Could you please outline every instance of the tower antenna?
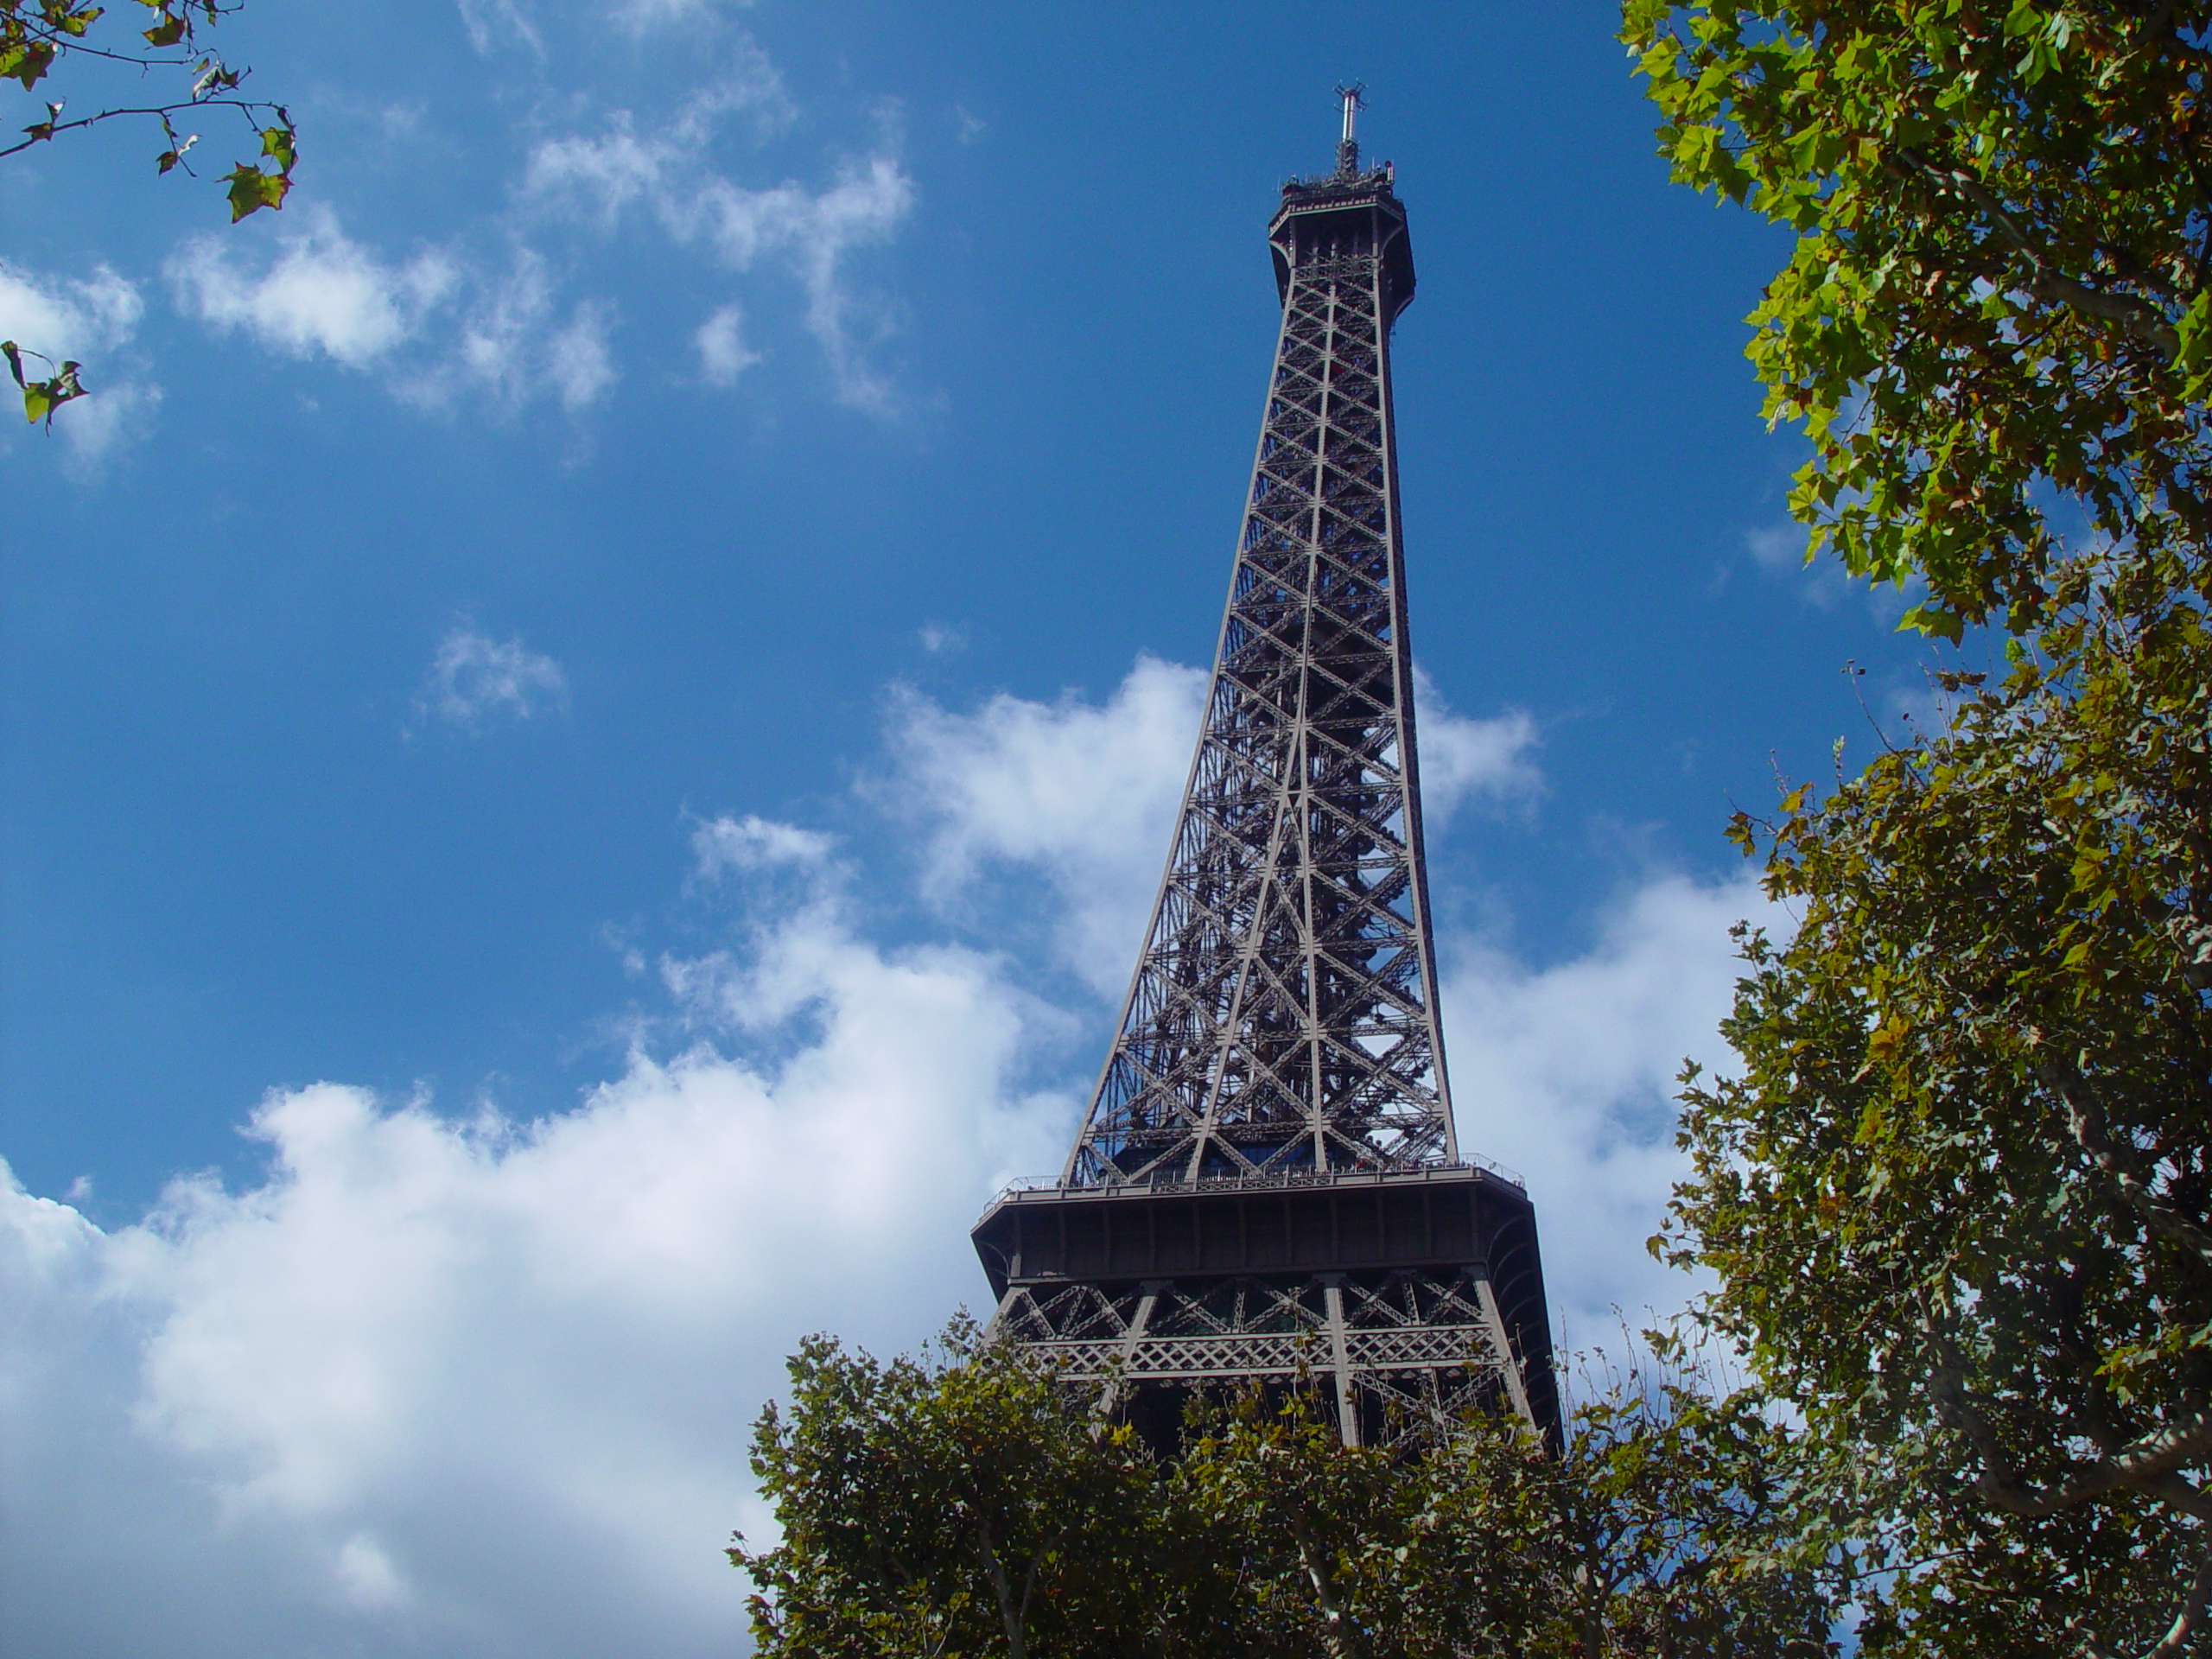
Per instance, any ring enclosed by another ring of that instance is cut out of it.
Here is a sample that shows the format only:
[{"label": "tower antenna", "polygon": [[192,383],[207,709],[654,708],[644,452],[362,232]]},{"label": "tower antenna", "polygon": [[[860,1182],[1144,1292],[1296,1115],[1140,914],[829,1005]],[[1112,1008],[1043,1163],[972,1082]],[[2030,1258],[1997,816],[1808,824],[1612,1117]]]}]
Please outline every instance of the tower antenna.
[{"label": "tower antenna", "polygon": [[1356,137],[1356,114],[1364,105],[1364,86],[1362,81],[1340,85],[1334,89],[1342,104],[1342,127],[1338,155],[1338,173],[1350,175],[1357,170],[1358,150]]}]

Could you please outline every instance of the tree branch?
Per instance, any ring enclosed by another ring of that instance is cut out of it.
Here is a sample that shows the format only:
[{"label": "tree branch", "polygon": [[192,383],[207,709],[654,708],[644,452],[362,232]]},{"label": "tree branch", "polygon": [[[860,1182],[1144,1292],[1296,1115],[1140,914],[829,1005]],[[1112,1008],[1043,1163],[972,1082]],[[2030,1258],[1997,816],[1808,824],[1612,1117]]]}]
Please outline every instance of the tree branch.
[{"label": "tree branch", "polygon": [[1940,1356],[1930,1385],[1938,1419],[1968,1440],[1981,1466],[1974,1484],[1978,1495],[1996,1508],[2021,1518],[2038,1518],[2059,1513],[2117,1490],[2138,1491],[2187,1513],[2196,1513],[2196,1489],[2184,1480],[2182,1491],[2169,1493],[2168,1482],[2183,1465],[2212,1451],[2212,1412],[2202,1412],[2147,1433],[2055,1485],[2037,1488],[2025,1480],[1986,1414],[1973,1401],[1965,1384],[1963,1366],[1948,1338],[1931,1330]]},{"label": "tree branch", "polygon": [[1008,1642],[1009,1659],[1027,1659],[1026,1621],[1016,1606],[1010,1580],[998,1555],[987,1520],[978,1516],[975,1530],[978,1554],[991,1581]]},{"label": "tree branch", "polygon": [[2094,1087],[2082,1072],[2051,1056],[2037,1060],[2033,1073],[2065,1105],[2070,1134],[2154,1233],[2193,1252],[2205,1267],[2212,1268],[2212,1232],[2152,1192],[2108,1133],[2107,1117]]},{"label": "tree branch", "polygon": [[1955,193],[1980,209],[2003,238],[2025,257],[2034,275],[2029,289],[2040,300],[2063,304],[2083,315],[2119,324],[2129,334],[2157,347],[2170,361],[2179,353],[2178,333],[2156,306],[2135,296],[2107,294],[2051,269],[2044,254],[2000,200],[1970,174],[1961,169],[1937,167],[1910,147],[1901,147],[1897,152],[1910,166],[1939,188]]},{"label": "tree branch", "polygon": [[1301,1517],[1294,1513],[1290,1516],[1290,1529],[1298,1548],[1301,1564],[1312,1585],[1323,1613],[1325,1640],[1331,1654],[1340,1659],[1351,1659],[1355,1650],[1345,1635],[1351,1626],[1332,1589],[1326,1565]]},{"label": "tree branch", "polygon": [[130,116],[152,116],[166,123],[171,115],[194,109],[232,108],[247,114],[250,123],[254,111],[276,109],[273,104],[243,99],[217,99],[200,100],[184,100],[163,105],[112,109],[67,122],[41,123],[25,130],[30,136],[0,149],[2,158],[49,141],[60,133],[85,128],[109,119]]},{"label": "tree branch", "polygon": [[2142,1659],[2181,1659],[2205,1617],[2209,1600],[2212,1600],[2212,1548],[2208,1550],[2184,1596],[2175,1618],[2160,1643],[2145,1653]]}]

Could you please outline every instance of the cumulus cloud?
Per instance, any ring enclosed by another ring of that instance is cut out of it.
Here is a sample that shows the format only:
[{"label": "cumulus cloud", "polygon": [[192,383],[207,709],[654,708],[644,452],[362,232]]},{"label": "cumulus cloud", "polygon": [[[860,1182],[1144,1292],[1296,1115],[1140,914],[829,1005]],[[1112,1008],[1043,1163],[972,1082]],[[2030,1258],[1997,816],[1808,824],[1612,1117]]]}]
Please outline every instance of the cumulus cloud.
[{"label": "cumulus cloud", "polygon": [[299,359],[321,354],[356,371],[372,368],[418,334],[430,308],[454,292],[460,274],[446,254],[427,251],[399,264],[382,262],[343,232],[334,213],[313,207],[278,234],[275,256],[257,263],[232,242],[205,233],[190,238],[168,264],[167,273],[184,311],[221,329],[243,329],[267,348]]},{"label": "cumulus cloud", "polygon": [[435,651],[421,702],[423,711],[465,730],[480,731],[496,717],[525,719],[566,701],[566,677],[552,658],[529,651],[518,638],[499,642],[465,622],[448,632]]},{"label": "cumulus cloud", "polygon": [[[1077,1019],[1103,1038],[1104,995],[1075,1014],[1037,998],[1030,963],[945,942],[892,947],[870,936],[847,892],[849,855],[818,829],[736,814],[693,827],[694,898],[736,906],[728,946],[660,964],[682,1020],[645,1020],[629,1058],[571,1109],[532,1121],[325,1083],[270,1094],[247,1123],[267,1166],[243,1185],[183,1178],[143,1222],[106,1232],[0,1173],[0,1463],[10,1512],[0,1544],[0,1612],[10,1651],[175,1659],[264,1652],[707,1656],[741,1641],[743,1584],[717,1551],[730,1526],[763,1527],[742,1455],[747,1422],[801,1334],[824,1327],[883,1350],[911,1344],[983,1287],[964,1230],[1003,1179],[1058,1163],[1096,1052],[1066,1042]],[[1443,1008],[1464,1147],[1525,1171],[1539,1207],[1553,1296],[1582,1340],[1608,1307],[1680,1301],[1641,1249],[1679,1166],[1667,1138],[1669,1078],[1684,1052],[1710,1058],[1732,977],[1726,924],[1760,907],[1753,888],[1659,875],[1619,895],[1586,951],[1535,968],[1476,938],[1446,939]],[[995,899],[1062,910],[1071,956],[1125,973],[1196,728],[1203,675],[1146,658],[1105,702],[997,701],[957,716],[909,696],[893,703],[887,738],[908,789],[926,797],[928,876]]]},{"label": "cumulus cloud", "polygon": [[[957,715],[910,691],[895,697],[892,735],[895,799],[928,823],[927,890],[942,906],[959,897],[989,862],[1031,867],[1049,878],[1058,902],[1058,942],[1065,957],[1096,989],[1116,994],[1126,982],[1157,883],[1202,712],[1208,678],[1205,671],[1142,657],[1104,705],[1069,696],[1049,704],[1001,694],[971,714]],[[1537,739],[1533,721],[1519,711],[1483,720],[1454,714],[1426,675],[1416,672],[1417,721],[1424,806],[1429,823],[1439,826],[1469,803],[1523,800],[1541,786],[1530,753]],[[925,650],[943,648],[939,630],[922,632]]]},{"label": "cumulus cloud", "polygon": [[1015,1088],[1026,1006],[992,960],[952,947],[890,952],[856,937],[837,906],[819,894],[765,924],[745,964],[812,1033],[774,1065],[700,1046],[669,1057],[642,1054],[573,1111],[522,1123],[486,1109],[458,1119],[328,1083],[269,1096],[247,1131],[270,1152],[265,1176],[236,1191],[203,1176],[177,1182],[147,1222],[109,1233],[0,1178],[0,1372],[10,1509],[5,1584],[12,1651],[192,1656],[318,1649],[470,1654],[727,1654],[741,1640],[743,1582],[718,1555],[730,1527],[757,1519],[743,1455],[748,1422],[800,1335],[823,1325],[887,1346],[912,1344],[982,1286],[964,1229],[1007,1174],[1050,1160],[1072,1103]]},{"label": "cumulus cloud", "polygon": [[1459,1145],[1522,1172],[1537,1204],[1548,1293],[1577,1344],[1604,1335],[1615,1305],[1631,1315],[1681,1307],[1691,1288],[1688,1279],[1652,1262],[1643,1245],[1660,1224],[1667,1195],[1688,1166],[1673,1144],[1675,1075],[1686,1057],[1712,1067],[1725,1065],[1727,1052],[1716,1031],[1740,969],[1727,931],[1738,919],[1763,920],[1778,933],[1788,929],[1749,877],[1714,884],[1662,874],[1623,893],[1605,910],[1596,943],[1583,954],[1535,971],[1475,938],[1445,940],[1442,1007]]},{"label": "cumulus cloud", "polygon": [[1092,704],[1071,695],[1049,704],[1001,694],[971,714],[957,714],[909,691],[894,698],[890,740],[894,774],[885,796],[926,823],[925,889],[940,906],[957,900],[990,864],[1026,866],[1045,875],[1056,899],[1055,943],[1066,963],[1102,995],[1117,993],[1128,980],[1157,883],[1198,728],[1208,677],[1205,671],[1146,656],[1141,658],[1105,703]]},{"label": "cumulus cloud", "polygon": [[1530,755],[1538,741],[1535,721],[1519,709],[1486,719],[1465,716],[1453,712],[1427,673],[1415,667],[1416,737],[1425,824],[1440,830],[1465,805],[1483,802],[1503,804],[1529,799],[1540,791],[1542,779]]},{"label": "cumulus cloud", "polygon": [[188,239],[166,268],[181,309],[218,328],[242,330],[267,349],[296,358],[325,357],[354,371],[382,369],[395,392],[416,405],[442,409],[469,400],[509,413],[543,396],[573,413],[597,401],[617,379],[610,343],[615,313],[606,301],[588,298],[562,307],[541,254],[518,244],[504,274],[495,274],[442,251],[426,251],[403,263],[383,260],[345,233],[333,213],[310,208],[302,225],[280,232],[274,256],[257,261],[230,242],[203,234]]},{"label": "cumulus cloud", "polygon": [[0,259],[0,335],[34,348],[56,360],[88,358],[96,352],[111,349],[130,341],[143,315],[143,301],[136,286],[104,264],[97,265],[88,277],[47,279]]},{"label": "cumulus cloud", "polygon": [[[1685,1057],[1716,1065],[1725,1056],[1716,1031],[1738,971],[1728,929],[1747,917],[1786,929],[1749,879],[1713,884],[1662,872],[1623,892],[1600,911],[1590,948],[1556,964],[1533,969],[1475,933],[1441,938],[1441,1009],[1462,1148],[1523,1172],[1542,1211],[1549,1291],[1586,1338],[1604,1332],[1611,1309],[1671,1311],[1685,1303],[1689,1281],[1653,1262],[1643,1248],[1684,1166],[1672,1142],[1674,1077]],[[1159,877],[1206,686],[1201,671],[1144,658],[1103,704],[1070,696],[1049,704],[1000,695],[970,715],[957,715],[909,692],[893,702],[893,798],[928,823],[924,884],[942,906],[969,893],[993,867],[1027,869],[1045,879],[1058,951],[1101,997],[1116,997],[1127,982]],[[1452,715],[1425,680],[1417,680],[1425,802],[1437,818],[1469,801],[1523,799],[1541,784],[1530,759],[1534,724],[1517,712],[1485,721]]]},{"label": "cumulus cloud", "polygon": [[[103,264],[81,278],[46,278],[0,260],[0,336],[56,364],[72,359],[87,364],[88,393],[56,410],[54,425],[67,447],[67,469],[79,477],[94,476],[108,454],[147,431],[162,397],[160,387],[140,377],[137,365],[116,360],[114,355],[133,340],[143,314],[143,300],[137,286]],[[26,373],[41,378],[48,372],[34,359],[25,359]]]},{"label": "cumulus cloud", "polygon": [[[301,207],[258,251],[209,233],[187,238],[165,267],[180,309],[219,329],[242,331],[270,351],[383,372],[397,394],[426,410],[488,406],[504,415],[544,397],[574,414],[599,402],[619,381],[615,308],[606,297],[569,296],[563,226],[611,238],[636,206],[660,233],[736,274],[768,264],[795,279],[804,299],[804,325],[823,350],[835,397],[851,406],[890,415],[900,401],[871,356],[896,321],[896,307],[849,280],[854,253],[891,238],[913,207],[913,182],[888,153],[843,165],[818,189],[789,181],[758,189],[736,183],[708,162],[715,139],[741,115],[760,138],[787,129],[798,115],[774,63],[742,29],[713,28],[707,78],[662,122],[645,130],[626,109],[607,112],[594,132],[557,132],[533,146],[503,216],[505,257],[486,257],[480,236],[454,235],[447,245],[396,259],[348,235],[327,207]],[[762,356],[747,336],[745,311],[734,301],[715,310],[691,337],[704,381],[729,385]],[[511,0],[463,0],[463,17],[480,50],[511,40],[543,53],[531,12]],[[703,25],[712,8],[698,0],[631,0],[613,20],[635,34]]]},{"label": "cumulus cloud", "polygon": [[828,860],[834,846],[830,837],[822,833],[748,814],[741,818],[721,817],[703,824],[693,834],[692,847],[698,874],[706,877],[781,866],[820,866]]}]

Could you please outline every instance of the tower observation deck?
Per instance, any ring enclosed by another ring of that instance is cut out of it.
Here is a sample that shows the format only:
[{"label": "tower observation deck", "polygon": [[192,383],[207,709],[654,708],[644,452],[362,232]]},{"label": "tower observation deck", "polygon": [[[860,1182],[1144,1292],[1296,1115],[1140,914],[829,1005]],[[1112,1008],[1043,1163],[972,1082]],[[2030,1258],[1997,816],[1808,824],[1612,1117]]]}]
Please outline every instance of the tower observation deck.
[{"label": "tower observation deck", "polygon": [[1205,718],[1146,939],[1089,1110],[1057,1184],[1001,1193],[971,1234],[997,1300],[994,1329],[1058,1358],[1072,1381],[1097,1380],[1154,1437],[1169,1439],[1181,1400],[1195,1389],[1320,1379],[1348,1445],[1433,1431],[1471,1406],[1510,1411],[1555,1435],[1558,1409],[1533,1205],[1518,1179],[1459,1150],[1437,1014],[1434,946],[1425,869],[1389,374],[1391,327],[1415,288],[1407,219],[1389,164],[1363,168],[1353,129],[1357,90],[1348,90],[1335,170],[1286,182],[1268,232],[1282,319]]}]

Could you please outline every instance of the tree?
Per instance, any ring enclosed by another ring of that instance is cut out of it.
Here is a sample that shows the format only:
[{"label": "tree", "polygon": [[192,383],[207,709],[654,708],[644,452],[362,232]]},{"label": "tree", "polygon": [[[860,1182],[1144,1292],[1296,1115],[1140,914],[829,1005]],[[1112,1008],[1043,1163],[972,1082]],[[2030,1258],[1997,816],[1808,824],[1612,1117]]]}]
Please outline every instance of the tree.
[{"label": "tree", "polygon": [[755,1637],[765,1656],[1154,1655],[1161,1659],[1274,1659],[1323,1652],[1336,1659],[1597,1659],[1606,1654],[1776,1659],[1828,1654],[1833,1587],[1784,1556],[1789,1438],[1743,1395],[1713,1398],[1691,1374],[1609,1378],[1573,1419],[1562,1456],[1515,1424],[1473,1417],[1424,1450],[1345,1447],[1309,1389],[1245,1390],[1194,1407],[1177,1455],[1160,1459],[1031,1353],[982,1340],[964,1321],[951,1327],[936,1355],[885,1364],[815,1338],[792,1359],[789,1414],[771,1408],[759,1421],[754,1463],[783,1533],[775,1548],[730,1553],[755,1581]]},{"label": "tree", "polygon": [[[118,120],[150,121],[160,128],[162,147],[154,157],[157,175],[194,170],[188,157],[201,135],[179,130],[177,120],[199,111],[219,109],[238,113],[258,152],[224,175],[233,223],[262,208],[281,209],[297,161],[296,129],[285,106],[240,96],[248,69],[232,70],[200,37],[239,8],[240,0],[136,0],[147,27],[128,33],[113,21],[100,28],[109,9],[79,0],[0,0],[0,75],[42,102],[44,114],[22,129],[23,137],[0,146],[0,158],[23,152],[62,136]],[[0,348],[23,396],[28,420],[49,423],[55,409],[85,393],[77,361],[57,362],[8,340]],[[114,87],[126,73],[139,81],[158,73],[171,78],[179,95],[166,99],[124,96],[87,115],[67,116],[65,98],[46,99],[53,77],[68,73]],[[25,370],[26,357],[45,364],[48,373]]]},{"label": "tree", "polygon": [[824,1338],[811,1338],[788,1363],[791,1389],[788,1417],[771,1404],[757,1421],[753,1468],[775,1509],[781,1541],[755,1553],[739,1538],[729,1556],[759,1586],[752,1605],[757,1650],[766,1656],[939,1656],[1138,1649],[1146,1633],[1130,1626],[1145,1603],[1124,1590],[1151,1549],[1151,1462],[1129,1431],[1094,1420],[1085,1402],[1015,1349],[981,1344],[972,1324],[957,1320],[941,1340],[941,1357],[880,1363]]},{"label": "tree", "polygon": [[1592,1659],[1605,1654],[1697,1656],[1700,1659],[1811,1659],[1836,1651],[1831,1634],[1849,1578],[1847,1558],[1821,1540],[1801,1548],[1796,1441],[1754,1390],[1720,1389],[1671,1333],[1649,1332],[1647,1357],[1626,1371],[1584,1376],[1560,1459],[1527,1466],[1522,1476],[1544,1486],[1541,1505],[1560,1549],[1559,1586],[1545,1643],[1531,1650]]},{"label": "tree", "polygon": [[1955,641],[1963,626],[1999,613],[2018,632],[2052,614],[2061,566],[2117,550],[2149,561],[2177,588],[2212,592],[2212,499],[2204,398],[2212,369],[2212,111],[2207,106],[2212,8],[2201,0],[2128,4],[2011,0],[1625,0],[1623,35],[1663,117],[1658,137],[1676,179],[1749,207],[1796,233],[1795,252],[1750,319],[1769,421],[1802,421],[1813,448],[1790,500],[1809,531],[1808,559],[1832,546],[1852,573],[1876,581],[1927,582],[1907,620]]},{"label": "tree", "polygon": [[1747,852],[1765,842],[1767,891],[1801,911],[1789,942],[1744,935],[1748,969],[1724,1029],[1743,1065],[1739,1078],[1687,1078],[1682,1141],[1694,1158],[1662,1248],[1719,1276],[1709,1313],[1802,1419],[1827,1509],[1807,1511],[1814,1534],[1866,1544],[1895,1580],[1872,1581],[1866,1653],[2202,1653],[2212,1573],[2212,634],[2202,608],[2139,566],[2121,566],[2118,589],[2051,623],[2046,660],[2024,660],[2000,687],[1948,675],[1959,702],[1945,732],[1891,750],[1818,800],[1802,786],[1783,798],[1779,823],[1732,826]]},{"label": "tree", "polygon": [[1307,1388],[1274,1398],[1254,1388],[1194,1411],[1166,1492],[1188,1510],[1234,1575],[1234,1654],[1325,1653],[1332,1659],[1375,1659],[1376,1656],[1514,1655],[1544,1621],[1559,1587],[1554,1537],[1542,1507],[1549,1493],[1538,1471],[1546,1457],[1538,1443],[1513,1427],[1471,1421],[1460,1445],[1415,1456],[1376,1447],[1347,1447]]}]

